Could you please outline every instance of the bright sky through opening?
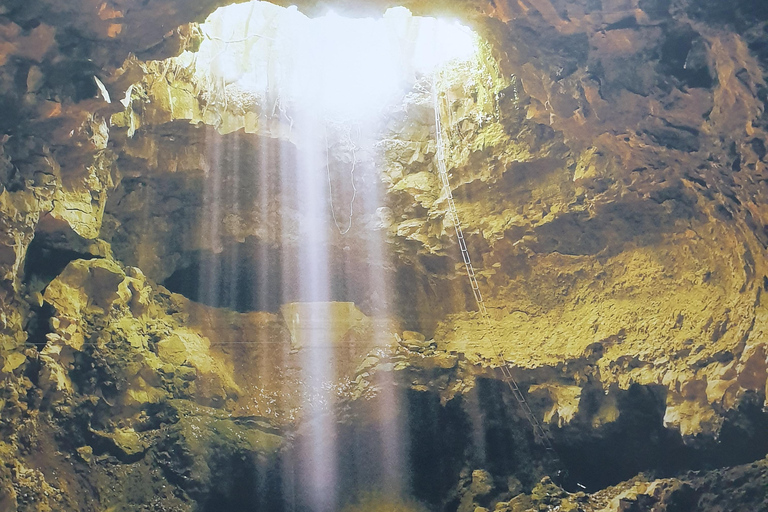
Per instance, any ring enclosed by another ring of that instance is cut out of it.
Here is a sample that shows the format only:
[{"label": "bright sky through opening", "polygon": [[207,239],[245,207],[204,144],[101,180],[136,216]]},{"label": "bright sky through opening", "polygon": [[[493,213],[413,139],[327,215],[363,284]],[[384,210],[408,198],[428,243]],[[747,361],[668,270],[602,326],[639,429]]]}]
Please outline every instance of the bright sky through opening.
[{"label": "bright sky through opening", "polygon": [[478,37],[469,29],[454,21],[412,16],[406,8],[401,7],[389,9],[382,18],[345,18],[334,12],[311,20],[294,8],[285,9],[266,2],[251,2],[221,8],[214,12],[202,26],[205,39],[196,57],[198,70],[207,69],[214,83],[274,101],[312,111],[328,117],[360,118],[372,115],[392,101],[397,101],[412,86],[417,75],[431,73],[449,63],[471,61],[477,56]]}]

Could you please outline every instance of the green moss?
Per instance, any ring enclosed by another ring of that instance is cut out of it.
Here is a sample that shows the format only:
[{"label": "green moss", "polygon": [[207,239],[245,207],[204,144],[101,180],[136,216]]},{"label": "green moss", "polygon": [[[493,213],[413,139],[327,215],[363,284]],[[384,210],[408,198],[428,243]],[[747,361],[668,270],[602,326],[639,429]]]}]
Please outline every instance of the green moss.
[{"label": "green moss", "polygon": [[545,477],[542,481],[536,484],[531,491],[531,499],[536,503],[551,506],[559,506],[563,498],[567,497],[567,493],[562,489],[553,483],[549,477]]},{"label": "green moss", "polygon": [[168,429],[165,438],[160,444],[160,449],[168,452],[167,468],[184,479],[188,487],[193,493],[221,485],[228,465],[234,460],[239,460],[251,457],[269,462],[275,458],[284,441],[269,424],[255,420],[232,418],[227,412],[198,405],[190,401],[182,400],[172,400],[168,404],[177,421]]},{"label": "green moss", "polygon": [[91,472],[99,500],[99,510],[115,512],[134,512],[138,510],[172,510],[180,512],[186,512],[194,509],[194,503],[190,500],[175,495],[172,486],[152,460],[148,458],[132,464],[109,464],[103,463],[99,466],[95,466]]}]

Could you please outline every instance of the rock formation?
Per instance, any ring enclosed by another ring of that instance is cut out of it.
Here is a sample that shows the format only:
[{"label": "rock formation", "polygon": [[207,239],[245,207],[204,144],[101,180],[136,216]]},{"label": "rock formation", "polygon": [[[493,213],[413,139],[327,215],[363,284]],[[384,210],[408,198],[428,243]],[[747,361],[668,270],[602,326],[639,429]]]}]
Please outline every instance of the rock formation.
[{"label": "rock formation", "polygon": [[[474,301],[438,172],[433,93],[425,80],[384,115],[382,130],[363,134],[339,122],[325,125],[325,165],[339,199],[325,236],[332,304],[320,313],[332,327],[331,352],[318,351],[296,330],[313,319],[302,295],[302,216],[298,162],[315,156],[279,98],[268,103],[203,79],[189,61],[207,39],[199,24],[225,1],[164,0],[160,1],[10,0],[0,6],[0,476],[0,511],[301,510],[313,501],[309,490],[297,488],[313,420],[335,417],[341,484],[344,510],[524,511],[529,510],[760,510],[766,507],[768,331],[768,212],[765,182],[768,135],[768,3],[752,0],[533,0],[289,2],[311,17],[330,5],[353,16],[378,15],[398,4],[418,15],[458,17],[484,40],[477,63],[451,72],[440,84],[450,186],[491,321],[487,326]],[[400,423],[408,491],[397,499],[366,492],[365,479],[380,476],[361,461],[387,421]],[[538,443],[501,377],[504,363],[522,388],[534,415],[551,433],[555,456]],[[324,396],[314,395],[307,360],[332,368]],[[395,389],[405,413],[388,419],[386,387]],[[377,297],[371,275],[388,284],[390,298]]]}]

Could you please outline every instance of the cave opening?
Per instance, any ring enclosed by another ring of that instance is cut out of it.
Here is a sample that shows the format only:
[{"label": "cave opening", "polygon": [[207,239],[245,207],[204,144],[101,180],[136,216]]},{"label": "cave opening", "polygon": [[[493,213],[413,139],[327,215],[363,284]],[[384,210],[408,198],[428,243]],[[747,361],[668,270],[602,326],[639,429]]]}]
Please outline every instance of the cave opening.
[{"label": "cave opening", "polygon": [[[170,133],[164,138],[185,140],[202,153],[202,190],[195,192],[201,211],[195,214],[197,227],[187,226],[180,244],[176,233],[169,233],[168,245],[176,243],[159,272],[165,287],[204,304],[239,311],[276,311],[287,302],[352,301],[368,315],[397,313],[412,329],[430,331],[436,320],[423,317],[430,306],[424,301],[431,285],[405,276],[396,268],[413,266],[390,251],[393,216],[404,208],[403,218],[417,216],[420,222],[430,222],[428,208],[404,194],[392,199],[385,190],[396,180],[436,172],[427,158],[434,158],[435,107],[438,95],[470,94],[463,81],[497,85],[488,48],[473,31],[453,20],[414,16],[404,7],[391,8],[377,18],[345,18],[331,11],[315,18],[266,2],[253,1],[219,8],[195,29],[197,44],[167,62],[167,69],[180,69],[199,92],[203,111],[197,126],[216,126],[215,130],[204,128],[205,134]],[[120,228],[116,240],[126,243],[120,253],[129,261],[142,258],[131,243],[133,219],[126,219],[119,200],[112,212]],[[495,116],[493,92],[473,93],[472,105],[477,105],[476,123]],[[149,136],[130,121],[128,135]],[[132,170],[142,163],[142,159],[128,158],[123,166]],[[125,100],[137,101],[135,88]],[[420,295],[415,310],[412,295]]]},{"label": "cave opening", "polygon": [[[183,140],[202,154],[202,189],[195,192],[200,211],[181,236],[171,232],[160,252],[167,251],[166,264],[152,261],[167,288],[207,305],[241,311],[275,311],[289,302],[352,301],[368,315],[399,313],[413,329],[430,329],[434,321],[421,322],[413,316],[428,310],[422,299],[415,313],[410,306],[412,292],[425,296],[424,283],[403,282],[397,271],[399,255],[389,252],[394,212],[420,216],[419,222],[429,222],[427,208],[405,195],[392,199],[386,196],[393,179],[433,172],[427,159],[434,153],[434,105],[432,90],[442,79],[461,89],[464,78],[483,82],[490,57],[476,33],[454,20],[414,16],[404,7],[391,8],[376,18],[345,18],[331,11],[311,19],[294,8],[283,8],[267,2],[253,1],[219,8],[194,30],[198,43],[166,63],[166,69],[180,69],[199,92],[202,109],[198,126],[210,125],[217,129],[189,130],[176,124],[165,138]],[[115,238],[125,246],[118,251],[129,261],[142,259],[135,247],[134,225],[155,221],[120,209],[122,200],[110,203],[119,232]],[[138,169],[145,160],[121,157],[121,168]],[[492,113],[493,96],[474,101]],[[166,205],[180,198],[155,198]],[[190,212],[173,212],[169,215],[190,217]],[[138,102],[135,88],[127,98]],[[153,136],[138,129],[137,138]],[[131,120],[128,134],[132,138],[135,126]]]},{"label": "cave opening", "polygon": [[634,385],[617,399],[617,407],[620,412],[618,420],[602,427],[601,431],[585,436],[579,427],[564,428],[560,454],[568,471],[567,487],[577,489],[578,484],[583,485],[589,493],[631,478],[644,470],[670,474],[688,467],[694,450],[684,445],[679,434],[664,428],[663,421],[665,406],[665,394],[648,387]]},{"label": "cave opening", "polygon": [[[171,60],[201,90],[201,121],[217,127],[200,140],[205,162],[199,184],[199,227],[188,232],[196,242],[184,244],[163,283],[168,289],[210,306],[244,312],[254,311],[281,312],[284,321],[301,332],[302,344],[315,350],[296,350],[307,393],[300,433],[292,449],[292,475],[282,492],[295,497],[297,510],[336,511],[360,491],[401,479],[411,479],[409,493],[437,508],[454,485],[464,463],[468,421],[458,399],[443,407],[434,395],[398,394],[391,382],[378,385],[387,416],[407,415],[404,424],[382,416],[363,426],[348,425],[318,411],[333,401],[335,392],[332,330],[339,328],[330,302],[350,302],[377,320],[399,316],[414,328],[423,328],[420,316],[429,310],[425,296],[439,303],[442,298],[429,282],[398,273],[392,238],[398,234],[393,222],[411,216],[424,225],[445,214],[442,206],[430,213],[422,194],[439,203],[442,192],[435,161],[447,158],[441,153],[439,110],[454,114],[447,104],[455,95],[467,95],[469,108],[482,104],[474,118],[477,123],[493,120],[496,82],[486,76],[488,62],[480,62],[480,41],[475,33],[454,21],[415,17],[405,8],[388,9],[381,17],[348,19],[332,13],[311,20],[294,8],[285,9],[262,1],[222,7],[199,26],[199,47]],[[208,507],[247,508],[247,503],[226,493],[211,493]],[[466,91],[466,76],[483,84],[485,95]],[[371,333],[375,344],[386,346],[387,331]],[[432,259],[439,269],[449,273],[449,258]],[[328,311],[321,323],[301,311]],[[414,302],[399,295],[416,293],[417,311],[406,311]],[[401,194],[387,195],[396,181],[402,181]],[[395,461],[382,451],[408,451]],[[282,146],[280,151],[265,151],[270,139]],[[291,309],[282,306],[312,302],[312,307]]]},{"label": "cave opening", "polygon": [[40,302],[33,302],[30,316],[27,321],[25,327],[27,334],[27,343],[41,349],[47,345],[47,335],[51,330],[50,321],[55,313],[55,307],[41,299],[47,285],[61,274],[69,263],[75,260],[83,259],[87,260],[101,257],[90,252],[89,242],[71,231],[61,232],[39,230],[35,235],[27,248],[24,263],[23,283],[32,297],[38,296]]},{"label": "cave opening", "polygon": [[28,246],[25,257],[23,282],[35,291],[43,291],[48,284],[63,271],[70,262],[79,259],[91,259],[101,257],[88,251],[89,242],[73,233],[72,234],[37,232]]},{"label": "cave opening", "polygon": [[463,408],[461,399],[453,400],[442,406],[438,397],[433,393],[410,391],[407,398],[407,408],[409,431],[409,463],[414,494],[418,498],[434,506],[440,504],[457,484],[461,471],[467,463],[467,451],[470,447],[472,438],[471,431],[472,425]]},{"label": "cave opening", "polygon": [[249,97],[257,106],[271,109],[294,124],[301,124],[303,115],[320,116],[325,121],[370,123],[385,110],[400,102],[419,76],[432,74],[452,62],[468,62],[476,59],[479,41],[477,34],[455,21],[429,17],[415,17],[405,7],[392,7],[377,18],[347,18],[331,10],[318,17],[308,18],[295,7],[285,8],[267,2],[253,1],[218,8],[199,28],[200,45],[193,51],[187,51],[175,60],[178,64],[192,71],[208,90],[212,101],[219,94],[247,103]]}]

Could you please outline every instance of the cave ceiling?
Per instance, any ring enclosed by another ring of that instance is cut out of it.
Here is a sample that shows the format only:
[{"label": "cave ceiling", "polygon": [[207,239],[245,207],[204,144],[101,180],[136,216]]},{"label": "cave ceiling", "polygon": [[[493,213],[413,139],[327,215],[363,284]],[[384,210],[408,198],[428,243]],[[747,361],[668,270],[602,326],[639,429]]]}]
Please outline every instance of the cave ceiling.
[{"label": "cave ceiling", "polygon": [[[443,405],[475,388],[477,380],[497,377],[498,355],[487,338],[493,336],[546,424],[567,434],[570,424],[597,429],[620,420],[622,401],[639,386],[656,394],[663,426],[693,444],[717,438],[747,400],[764,404],[768,379],[768,315],[762,295],[768,290],[768,112],[768,4],[753,0],[628,0],[287,1],[312,18],[332,9],[349,16],[379,16],[389,8],[403,5],[417,15],[459,18],[484,41],[478,69],[446,79],[444,95],[448,112],[450,186],[490,314],[492,332],[477,314],[436,168],[433,97],[416,89],[387,114],[380,131],[362,133],[338,122],[325,133],[328,170],[337,169],[339,199],[352,195],[346,169],[354,165],[360,197],[382,196],[381,202],[337,203],[327,236],[333,301],[353,302],[350,336],[371,341],[377,331],[395,332],[405,354],[379,372],[406,371],[418,390],[438,390]],[[304,301],[298,277],[278,284],[275,274],[299,275],[302,232],[301,197],[285,192],[301,189],[302,179],[292,170],[314,150],[294,131],[290,112],[211,88],[184,64],[201,43],[200,23],[225,2],[202,0],[5,0],[0,9],[0,369],[20,411],[34,408],[18,395],[22,385],[56,404],[83,395],[118,404],[120,417],[135,419],[148,405],[183,396],[211,409],[210,421],[231,421],[215,414],[255,415],[284,427],[299,418],[300,392],[284,394],[281,405],[269,410],[250,398],[278,395],[286,381],[301,389],[286,304]],[[339,363],[339,372],[351,371],[353,396],[365,396],[376,361],[357,365],[352,355]],[[229,278],[221,293],[202,297],[190,280],[212,266]],[[96,358],[90,384],[70,374],[89,344],[109,349]],[[225,347],[241,333],[286,344],[285,351]],[[115,437],[122,427],[105,424],[91,428],[128,461],[138,454]],[[363,276],[384,275],[394,290],[391,304],[376,298]],[[253,290],[237,288],[238,275],[251,271],[261,276]],[[372,259],[365,249],[383,236],[386,256]],[[194,369],[198,379],[169,371],[168,365]],[[252,450],[268,451],[272,441],[265,433]],[[285,366],[282,384],[265,369]],[[109,380],[110,392],[99,391],[93,379]],[[246,175],[243,162],[267,162]],[[175,404],[178,418],[197,415]],[[377,324],[376,314],[385,308],[393,314]],[[124,357],[142,369],[109,362]],[[117,350],[111,345],[122,339],[137,341]],[[271,171],[274,164],[287,171],[279,180]],[[442,382],[423,376],[446,371]],[[208,192],[222,189],[214,204]]]}]

